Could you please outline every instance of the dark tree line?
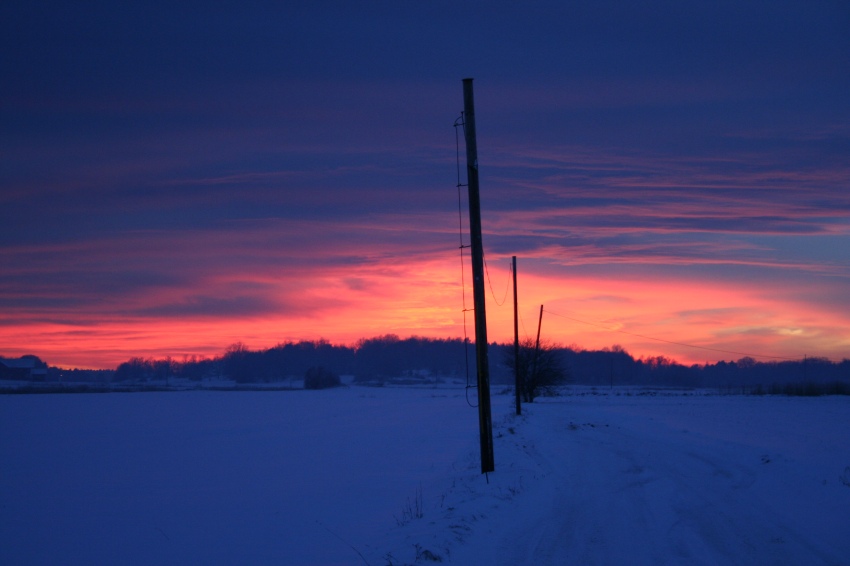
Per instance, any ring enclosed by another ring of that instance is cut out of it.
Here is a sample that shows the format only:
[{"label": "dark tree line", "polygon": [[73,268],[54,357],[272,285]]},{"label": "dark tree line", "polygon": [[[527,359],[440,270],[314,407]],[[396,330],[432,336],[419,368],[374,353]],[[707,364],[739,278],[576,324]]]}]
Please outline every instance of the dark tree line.
[{"label": "dark tree line", "polygon": [[[466,347],[461,339],[433,339],[414,337],[402,339],[392,334],[359,341],[355,347],[355,374],[359,380],[380,380],[407,375],[428,374],[438,377],[460,376],[466,373]],[[472,363],[474,363],[474,352],[472,352]]]},{"label": "dark tree line", "polygon": [[338,373],[347,373],[353,368],[353,352],[351,348],[332,345],[326,341],[321,340],[314,342],[307,341],[282,343],[266,350],[253,351],[241,342],[234,343],[226,349],[222,356],[213,358],[202,358],[192,357],[179,361],[169,358],[162,360],[139,358],[133,358],[119,365],[114,374],[114,381],[166,381],[171,377],[198,380],[209,378],[228,378],[240,383],[281,381],[293,377],[303,377],[308,369],[320,365],[331,367]]},{"label": "dark tree line", "polygon": [[845,359],[840,362],[833,362],[824,358],[811,358],[795,361],[758,361],[750,357],[745,357],[735,361],[722,361],[711,364],[685,366],[663,356],[636,359],[616,345],[610,349],[594,351],[563,349],[562,353],[565,363],[576,382],[596,386],[625,385],[644,385],[666,387],[701,387],[751,390],[755,388],[781,384],[812,383],[818,384],[839,383],[850,385],[850,360]]},{"label": "dark tree line", "polygon": [[287,342],[265,350],[251,351],[243,343],[237,343],[230,346],[220,360],[221,374],[238,382],[273,382],[295,377],[303,377],[310,368],[321,365],[338,374],[347,374],[353,370],[353,351],[349,347],[332,345],[325,340],[315,341]]},{"label": "dark tree line", "polygon": [[[196,380],[214,377],[228,378],[240,382],[275,382],[295,377],[302,380],[310,368],[321,367],[336,375],[354,375],[358,380],[375,382],[406,376],[427,376],[433,378],[465,378],[468,372],[473,381],[476,375],[474,344],[458,339],[399,338],[393,334],[358,341],[354,346],[334,345],[324,340],[288,342],[263,350],[251,350],[242,343],[232,344],[220,357],[153,360],[133,357],[115,370],[114,381],[144,381],[177,378]],[[665,387],[697,387],[762,389],[766,391],[773,385],[808,383],[843,383],[850,387],[850,360],[834,362],[820,357],[794,361],[759,361],[749,358],[711,364],[685,366],[663,356],[635,358],[619,346],[593,351],[548,344],[546,355],[568,375],[571,383],[597,386],[642,385]],[[491,344],[489,348],[491,383],[512,384],[514,379],[512,358],[513,344]]]},{"label": "dark tree line", "polygon": [[171,377],[199,380],[204,378],[221,377],[240,382],[272,382],[304,377],[311,368],[322,367],[337,375],[353,375],[364,381],[389,379],[405,375],[424,374],[436,376],[459,376],[465,372],[465,350],[463,341],[458,339],[443,340],[414,337],[402,339],[394,334],[361,340],[354,346],[334,345],[324,340],[281,343],[265,350],[252,350],[240,342],[230,345],[219,358],[190,358],[179,361],[169,358],[163,360],[133,358],[121,364],[115,372],[115,381],[135,381],[166,380]]},{"label": "dark tree line", "polygon": [[192,356],[179,361],[169,357],[159,359],[135,357],[119,365],[112,377],[112,381],[162,381],[167,382],[173,378],[196,380],[220,375],[220,365],[217,360]]}]

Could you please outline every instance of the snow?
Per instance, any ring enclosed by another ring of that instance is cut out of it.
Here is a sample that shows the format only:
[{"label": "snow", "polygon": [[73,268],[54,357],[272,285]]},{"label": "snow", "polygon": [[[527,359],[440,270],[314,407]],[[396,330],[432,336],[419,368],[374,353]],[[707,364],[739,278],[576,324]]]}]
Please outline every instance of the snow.
[{"label": "snow", "polygon": [[795,398],[673,394],[644,395],[623,388],[600,394],[585,389],[525,406],[522,417],[513,416],[513,396],[493,393],[496,471],[486,476],[479,473],[477,410],[468,406],[462,388],[349,387],[322,391],[200,391],[133,393],[0,395],[0,564],[404,564],[441,562],[460,564],[849,564],[850,552],[850,397]]}]

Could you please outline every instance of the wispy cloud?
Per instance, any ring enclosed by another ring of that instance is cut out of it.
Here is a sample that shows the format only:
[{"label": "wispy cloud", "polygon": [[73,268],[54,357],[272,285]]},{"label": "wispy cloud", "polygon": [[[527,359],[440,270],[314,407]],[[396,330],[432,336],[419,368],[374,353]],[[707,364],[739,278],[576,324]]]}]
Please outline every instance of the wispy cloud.
[{"label": "wispy cloud", "polygon": [[[0,344],[6,353],[42,353],[51,361],[105,366],[132,355],[212,353],[239,339],[257,347],[284,340],[324,336],[340,342],[388,332],[446,337],[463,335],[461,271],[459,244],[468,240],[464,192],[458,212],[456,145],[453,124],[463,106],[460,80],[474,69],[485,248],[495,290],[505,289],[505,261],[520,256],[520,297],[529,321],[540,303],[625,331],[700,344],[843,356],[847,346],[850,230],[850,182],[846,55],[850,50],[845,8],[834,2],[815,10],[792,2],[677,6],[552,3],[535,7],[402,4],[369,8],[320,3],[268,7],[212,7],[200,21],[192,10],[173,9],[164,28],[159,5],[39,10],[35,4],[9,4],[0,20],[0,80],[0,218]],[[688,357],[687,351],[565,320],[546,322],[556,338],[599,347],[619,341],[635,351]],[[510,339],[511,320],[493,303],[492,338]]]}]

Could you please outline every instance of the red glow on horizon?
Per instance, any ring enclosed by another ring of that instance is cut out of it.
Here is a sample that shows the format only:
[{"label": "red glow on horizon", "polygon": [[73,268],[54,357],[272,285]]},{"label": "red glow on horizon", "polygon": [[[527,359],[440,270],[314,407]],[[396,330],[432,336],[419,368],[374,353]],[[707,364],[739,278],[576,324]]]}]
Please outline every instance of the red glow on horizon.
[{"label": "red glow on horizon", "polygon": [[[464,332],[459,264],[441,259],[387,267],[361,268],[354,278],[337,273],[314,277],[300,292],[306,309],[250,315],[116,317],[80,316],[76,323],[33,322],[0,326],[3,355],[35,354],[58,367],[113,368],[132,357],[218,356],[233,342],[242,342],[252,349],[264,349],[286,341],[325,339],[335,344],[352,345],[359,339],[389,334],[435,338],[460,338]],[[843,331],[849,324],[838,312],[811,312],[811,306],[796,305],[766,296],[750,286],[675,280],[614,279],[595,276],[554,277],[541,272],[525,272],[519,263],[520,334],[528,337],[535,335],[539,305],[544,304],[543,337],[557,343],[593,350],[619,344],[635,357],[663,356],[688,364],[737,359],[744,356],[714,350],[794,358],[818,355],[841,360],[850,343]],[[491,343],[513,341],[512,292],[507,285],[509,278],[505,258],[488,262],[494,290],[487,289],[488,338]],[[467,333],[474,340],[472,313],[468,313]],[[472,290],[467,276],[467,306],[472,306]],[[493,293],[506,300],[502,306],[496,306]],[[670,342],[707,348],[687,348]]]}]

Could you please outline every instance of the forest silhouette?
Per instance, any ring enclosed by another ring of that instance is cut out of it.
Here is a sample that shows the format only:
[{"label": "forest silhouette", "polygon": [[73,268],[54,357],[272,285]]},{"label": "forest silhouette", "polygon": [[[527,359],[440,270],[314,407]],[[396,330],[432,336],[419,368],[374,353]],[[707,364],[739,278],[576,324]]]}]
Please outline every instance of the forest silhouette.
[{"label": "forest silhouette", "polygon": [[[403,338],[390,334],[358,341],[354,346],[334,345],[324,340],[281,343],[268,349],[252,350],[242,343],[233,344],[220,356],[212,358],[156,359],[134,358],[120,365],[111,378],[115,381],[144,381],[163,380],[171,377],[195,380],[217,377],[231,379],[239,383],[269,383],[304,377],[311,368],[323,367],[339,375],[353,375],[355,382],[377,384],[415,380],[443,381],[453,379],[474,383],[476,374],[474,344],[460,339]],[[809,383],[822,385],[816,389],[824,392],[823,384],[833,384],[835,392],[850,392],[850,359],[834,362],[824,358],[810,358],[794,361],[759,361],[749,356],[737,360],[686,366],[664,356],[636,358],[618,346],[595,351],[555,345],[552,349],[566,372],[568,383],[601,387],[623,386],[741,388],[757,393],[788,393],[790,387],[802,387]],[[492,384],[512,384],[514,379],[511,358],[512,344],[489,344]]]},{"label": "forest silhouette", "polygon": [[[392,334],[358,340],[354,345],[335,345],[325,340],[286,342],[265,349],[253,350],[241,342],[233,343],[220,355],[212,357],[186,356],[180,359],[133,357],[112,370],[63,369],[49,366],[37,356],[23,356],[37,367],[47,367],[37,378],[23,377],[19,370],[11,370],[0,364],[0,380],[22,380],[62,383],[168,384],[177,382],[230,381],[240,384],[286,384],[305,379],[309,372],[327,371],[338,376],[351,376],[352,382],[370,385],[440,383],[450,382],[472,384],[476,382],[474,343],[457,338],[443,339],[416,337],[401,338]],[[547,344],[554,361],[565,373],[564,383],[597,387],[632,386],[685,388],[712,388],[733,392],[809,395],[824,394],[850,394],[850,360],[834,361],[819,357],[808,357],[801,360],[780,360],[760,361],[750,357],[704,364],[684,365],[664,356],[635,357],[618,345],[600,350],[586,350],[574,345]],[[513,344],[491,343],[489,347],[491,384],[497,386],[514,385]]]}]

